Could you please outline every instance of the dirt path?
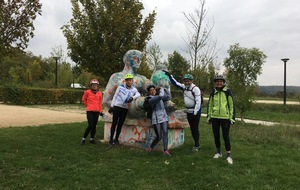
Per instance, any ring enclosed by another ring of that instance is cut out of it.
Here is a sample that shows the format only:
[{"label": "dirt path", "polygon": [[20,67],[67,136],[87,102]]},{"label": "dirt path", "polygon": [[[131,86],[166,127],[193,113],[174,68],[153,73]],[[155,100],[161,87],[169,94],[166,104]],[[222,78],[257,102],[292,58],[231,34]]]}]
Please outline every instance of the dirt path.
[{"label": "dirt path", "polygon": [[16,106],[0,104],[0,128],[7,127],[33,126],[36,126],[46,124],[70,123],[75,122],[79,122],[86,121],[86,116],[84,111],[76,112],[69,112],[65,110],[58,111],[54,110],[35,108],[31,108],[20,106]]}]

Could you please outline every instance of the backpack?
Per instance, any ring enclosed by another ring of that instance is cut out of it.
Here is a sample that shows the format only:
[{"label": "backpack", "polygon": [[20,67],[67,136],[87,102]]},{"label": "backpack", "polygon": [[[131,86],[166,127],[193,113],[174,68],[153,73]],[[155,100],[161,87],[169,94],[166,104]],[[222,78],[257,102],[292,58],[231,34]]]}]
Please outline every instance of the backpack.
[{"label": "backpack", "polygon": [[[195,92],[194,94],[193,89],[197,86],[193,86],[191,90],[185,90],[187,91],[191,91],[192,94],[195,99]],[[203,104],[203,94],[201,90],[201,98],[200,96],[201,100],[201,107]]]},{"label": "backpack", "polygon": [[152,115],[153,109],[149,103],[148,100],[152,97],[146,97],[143,104],[143,108],[146,112],[146,117],[150,119],[152,118]]},{"label": "backpack", "polygon": [[[224,90],[225,93],[227,102],[228,102],[228,97],[231,96],[232,98],[231,92],[228,88],[225,92]],[[234,102],[233,103],[233,118],[231,118],[235,120],[235,116],[236,112]],[[212,97],[213,99],[215,92],[215,88],[213,88],[211,92],[210,97]],[[229,104],[227,104],[228,106],[229,108]],[[208,112],[208,109],[207,110]]]}]

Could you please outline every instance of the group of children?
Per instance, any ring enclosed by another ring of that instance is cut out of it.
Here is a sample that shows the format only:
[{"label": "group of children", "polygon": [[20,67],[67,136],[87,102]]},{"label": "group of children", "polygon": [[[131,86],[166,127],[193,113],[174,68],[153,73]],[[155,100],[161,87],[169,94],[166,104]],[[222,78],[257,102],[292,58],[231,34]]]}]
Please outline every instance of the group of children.
[{"label": "group of children", "polygon": [[[217,159],[222,157],[220,138],[220,128],[222,129],[223,137],[225,143],[226,155],[226,159],[229,164],[233,164],[233,161],[231,157],[231,147],[229,135],[230,125],[234,123],[234,108],[232,95],[226,86],[224,77],[220,75],[214,77],[215,87],[209,97],[207,113],[207,122],[211,123],[216,149],[216,153],[212,158]],[[171,96],[170,91],[162,87],[157,88],[153,85],[148,85],[147,90],[148,94],[146,98],[152,109],[152,115],[150,119],[156,135],[156,137],[147,149],[150,153],[162,138],[163,146],[163,152],[165,155],[172,156],[168,148],[168,125],[169,119],[165,107],[165,102],[171,100]],[[125,83],[119,86],[118,87],[114,95],[108,112],[113,115],[110,136],[109,145],[112,146],[119,145],[119,137],[128,112],[128,106],[132,101],[141,96],[137,89],[132,85],[134,76],[131,74],[125,74]],[[201,90],[193,82],[193,76],[189,74],[184,75],[183,79],[183,83],[179,83],[168,71],[164,71],[174,86],[183,91],[184,99],[184,103],[186,107],[186,114],[194,142],[193,151],[199,151],[200,147],[200,142],[199,125],[201,114],[201,107],[202,103],[201,94]],[[88,126],[85,131],[81,141],[81,145],[85,144],[86,138],[90,132],[90,143],[96,143],[94,137],[99,116],[103,116],[102,103],[102,94],[99,88],[99,81],[93,78],[90,82],[91,88],[85,91],[82,97],[82,101],[86,107]]]}]

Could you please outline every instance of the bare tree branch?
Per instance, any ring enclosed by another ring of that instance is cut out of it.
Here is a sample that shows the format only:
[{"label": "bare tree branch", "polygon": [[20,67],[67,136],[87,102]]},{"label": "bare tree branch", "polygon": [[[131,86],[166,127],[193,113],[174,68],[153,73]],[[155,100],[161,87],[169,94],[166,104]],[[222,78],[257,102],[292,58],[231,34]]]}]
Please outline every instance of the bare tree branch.
[{"label": "bare tree branch", "polygon": [[208,22],[204,22],[207,14],[207,9],[206,11],[205,6],[206,0],[199,0],[199,7],[195,9],[193,13],[183,13],[190,26],[190,28],[187,24],[187,39],[183,39],[186,45],[186,52],[188,53],[193,70],[198,66],[201,68],[205,68],[217,58],[217,54],[218,50],[216,49],[217,45],[217,41],[212,39],[212,32],[214,25],[214,20],[212,24]]},{"label": "bare tree branch", "polygon": [[156,65],[160,64],[161,63],[161,59],[163,56],[160,49],[159,45],[158,45],[155,43],[151,45],[150,44],[149,48],[146,49],[146,58],[147,62],[151,68],[152,69],[154,69]]}]

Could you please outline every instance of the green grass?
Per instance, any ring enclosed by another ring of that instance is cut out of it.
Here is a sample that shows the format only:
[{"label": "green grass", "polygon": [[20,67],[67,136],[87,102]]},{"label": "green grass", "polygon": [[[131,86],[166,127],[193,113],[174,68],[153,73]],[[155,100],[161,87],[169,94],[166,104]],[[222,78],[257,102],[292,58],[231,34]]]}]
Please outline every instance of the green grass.
[{"label": "green grass", "polygon": [[286,106],[275,104],[253,104],[253,106],[251,110],[246,113],[246,117],[247,119],[251,119],[269,121],[284,123],[289,124],[300,124],[300,116],[299,118],[300,112],[300,105],[286,105]]},{"label": "green grass", "polygon": [[[299,118],[300,112],[300,106],[299,104],[293,105],[288,105],[284,106],[279,104],[273,104],[257,103],[253,103],[251,109],[246,112],[245,119],[260,120],[266,121],[277,122],[287,124],[294,124],[299,125],[300,123],[300,116]],[[204,106],[202,110],[202,113],[206,114],[207,112],[207,102],[204,102]],[[240,118],[240,114],[239,113],[237,109],[236,118]]]},{"label": "green grass", "polygon": [[[38,127],[4,128],[0,129],[0,189],[119,189],[168,189],[177,190],[214,189],[299,189],[300,167],[299,163],[300,127],[248,125],[237,122],[231,129],[233,165],[226,164],[225,158],[217,160],[212,159],[215,150],[212,135],[211,126],[204,123],[204,118],[200,125],[202,149],[197,153],[191,153],[192,140],[189,128],[185,130],[185,143],[181,147],[171,150],[172,156],[168,158],[160,152],[147,153],[145,150],[124,146],[110,148],[105,144],[100,143],[93,145],[88,143],[83,146],[78,145],[86,126],[86,122],[71,124],[47,125]],[[96,139],[103,139],[103,123],[99,124]]]}]

